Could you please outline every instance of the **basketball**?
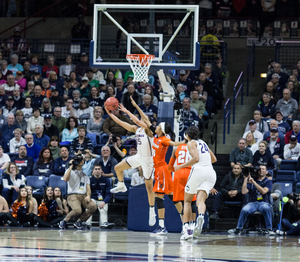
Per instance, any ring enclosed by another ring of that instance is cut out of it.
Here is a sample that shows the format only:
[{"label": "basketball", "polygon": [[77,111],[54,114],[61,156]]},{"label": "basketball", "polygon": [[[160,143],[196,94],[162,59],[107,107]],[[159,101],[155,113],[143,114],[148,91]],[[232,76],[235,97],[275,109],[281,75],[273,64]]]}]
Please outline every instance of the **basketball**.
[{"label": "basketball", "polygon": [[116,110],[118,108],[119,102],[115,97],[112,97],[108,98],[105,102],[105,106],[106,106],[108,110],[113,111],[111,110]]}]

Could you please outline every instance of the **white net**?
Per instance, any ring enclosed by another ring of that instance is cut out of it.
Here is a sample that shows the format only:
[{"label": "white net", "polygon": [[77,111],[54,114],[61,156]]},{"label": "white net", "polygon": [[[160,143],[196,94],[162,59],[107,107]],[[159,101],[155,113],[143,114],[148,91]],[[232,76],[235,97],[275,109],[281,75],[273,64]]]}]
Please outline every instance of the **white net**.
[{"label": "white net", "polygon": [[128,61],[134,74],[134,77],[133,82],[143,82],[147,83],[149,79],[148,78],[148,73],[150,66],[152,62],[155,57],[154,55],[136,54],[130,54],[126,56],[126,58]]}]

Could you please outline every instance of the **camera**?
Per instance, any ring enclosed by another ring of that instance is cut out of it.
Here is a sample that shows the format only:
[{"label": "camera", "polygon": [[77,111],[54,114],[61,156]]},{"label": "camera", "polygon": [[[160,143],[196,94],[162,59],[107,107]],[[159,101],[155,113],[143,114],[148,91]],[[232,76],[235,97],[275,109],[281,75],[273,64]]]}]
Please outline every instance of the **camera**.
[{"label": "camera", "polygon": [[250,172],[251,177],[254,179],[254,180],[258,178],[258,172],[260,171],[260,167],[258,166],[253,166],[249,167],[243,166],[243,174],[244,176],[248,176]]},{"label": "camera", "polygon": [[[175,93],[174,104],[173,108],[174,110],[178,110],[179,111],[183,106],[180,99],[179,95],[176,91]],[[178,113],[179,115],[179,112]]]},{"label": "camera", "polygon": [[112,142],[115,143],[117,142],[117,136],[113,135],[112,138]]},{"label": "camera", "polygon": [[76,155],[70,160],[73,160],[72,165],[73,163],[73,167],[72,170],[76,170],[78,165],[82,162],[83,158],[83,156],[81,155]]},{"label": "camera", "polygon": [[295,203],[300,200],[300,194],[294,193],[290,193],[292,194],[287,194],[287,197],[292,200],[295,202],[293,203]]}]

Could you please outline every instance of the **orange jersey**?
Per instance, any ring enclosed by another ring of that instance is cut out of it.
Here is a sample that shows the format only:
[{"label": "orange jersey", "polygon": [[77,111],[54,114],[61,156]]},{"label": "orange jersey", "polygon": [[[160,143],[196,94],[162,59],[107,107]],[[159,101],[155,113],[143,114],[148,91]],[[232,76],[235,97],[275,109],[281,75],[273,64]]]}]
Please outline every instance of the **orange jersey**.
[{"label": "orange jersey", "polygon": [[[183,144],[178,146],[176,152],[175,151],[175,156],[176,160],[175,161],[177,165],[181,165],[184,164],[189,161],[189,154],[187,149],[187,145],[185,144]],[[191,169],[191,165],[190,167],[186,167],[187,169]]]},{"label": "orange jersey", "polygon": [[155,168],[160,166],[162,165],[166,165],[165,158],[169,145],[169,144],[171,141],[170,139],[165,136],[161,136],[163,137],[154,137],[153,146],[152,145],[153,153],[153,158],[154,166]]}]

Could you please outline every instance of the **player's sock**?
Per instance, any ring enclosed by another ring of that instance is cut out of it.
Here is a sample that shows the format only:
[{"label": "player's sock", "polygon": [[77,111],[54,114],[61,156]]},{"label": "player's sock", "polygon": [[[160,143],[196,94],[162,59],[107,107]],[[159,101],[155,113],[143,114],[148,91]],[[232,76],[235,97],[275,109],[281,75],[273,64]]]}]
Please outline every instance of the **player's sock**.
[{"label": "player's sock", "polygon": [[124,185],[124,181],[118,181],[119,186],[123,186]]},{"label": "player's sock", "polygon": [[199,216],[203,216],[204,218],[204,214],[200,213]]},{"label": "player's sock", "polygon": [[155,206],[150,206],[150,212],[155,213]]},{"label": "player's sock", "polygon": [[164,219],[159,219],[159,226],[163,228],[165,227],[164,224]]}]

